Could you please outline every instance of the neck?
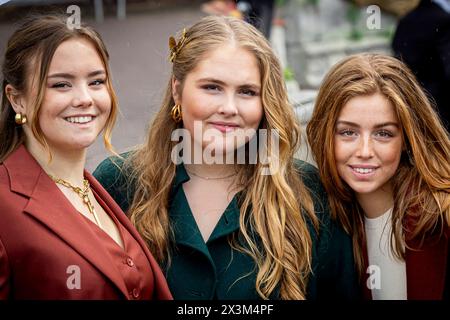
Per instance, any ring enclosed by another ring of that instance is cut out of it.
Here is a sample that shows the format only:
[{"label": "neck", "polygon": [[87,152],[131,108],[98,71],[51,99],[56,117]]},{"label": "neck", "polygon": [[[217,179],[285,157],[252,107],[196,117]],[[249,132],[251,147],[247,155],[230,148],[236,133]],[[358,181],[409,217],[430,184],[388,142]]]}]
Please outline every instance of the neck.
[{"label": "neck", "polygon": [[56,148],[50,148],[52,159],[50,163],[49,153],[40,143],[33,139],[34,141],[27,139],[26,144],[27,149],[41,166],[46,173],[58,178],[65,180],[76,186],[83,187],[84,169],[86,158],[86,149],[76,150],[60,150]]},{"label": "neck", "polygon": [[236,167],[232,164],[185,164],[185,167],[188,172],[192,172],[197,175],[202,177],[211,179],[218,178],[223,178],[233,176],[236,172]]},{"label": "neck", "polygon": [[392,189],[390,184],[383,187],[372,193],[368,194],[357,194],[357,200],[360,205],[364,211],[366,217],[371,218],[376,218],[382,215],[389,209],[394,206],[393,194]]}]

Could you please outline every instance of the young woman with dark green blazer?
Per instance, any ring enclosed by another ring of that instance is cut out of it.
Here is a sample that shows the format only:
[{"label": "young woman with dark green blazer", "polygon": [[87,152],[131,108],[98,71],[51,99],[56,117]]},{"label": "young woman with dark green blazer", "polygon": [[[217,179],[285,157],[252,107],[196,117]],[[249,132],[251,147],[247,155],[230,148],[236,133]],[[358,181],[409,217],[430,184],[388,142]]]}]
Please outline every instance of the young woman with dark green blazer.
[{"label": "young woman with dark green blazer", "polygon": [[183,32],[177,40],[170,39],[172,73],[162,107],[151,125],[146,143],[121,157],[106,159],[93,173],[128,215],[165,271],[174,299],[355,299],[359,296],[350,237],[330,217],[327,199],[315,167],[293,159],[300,140],[300,130],[293,108],[289,103],[279,62],[263,35],[252,26],[240,20],[226,17],[206,17]]}]

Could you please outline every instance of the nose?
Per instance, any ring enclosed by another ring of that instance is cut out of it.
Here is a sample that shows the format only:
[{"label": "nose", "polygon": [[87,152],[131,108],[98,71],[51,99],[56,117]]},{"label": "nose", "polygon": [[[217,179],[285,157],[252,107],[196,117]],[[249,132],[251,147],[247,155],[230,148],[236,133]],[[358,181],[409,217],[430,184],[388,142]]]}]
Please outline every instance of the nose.
[{"label": "nose", "polygon": [[373,155],[373,143],[370,137],[368,136],[366,137],[362,136],[359,142],[357,153],[357,156],[361,158],[371,158]]},{"label": "nose", "polygon": [[88,85],[80,85],[77,90],[74,91],[73,106],[76,107],[88,107],[92,105],[93,104],[93,100],[92,95],[90,91],[90,89]]},{"label": "nose", "polygon": [[223,115],[226,116],[233,116],[237,114],[238,112],[236,99],[233,94],[227,94],[229,95],[224,95],[224,98],[220,105],[218,112]]}]

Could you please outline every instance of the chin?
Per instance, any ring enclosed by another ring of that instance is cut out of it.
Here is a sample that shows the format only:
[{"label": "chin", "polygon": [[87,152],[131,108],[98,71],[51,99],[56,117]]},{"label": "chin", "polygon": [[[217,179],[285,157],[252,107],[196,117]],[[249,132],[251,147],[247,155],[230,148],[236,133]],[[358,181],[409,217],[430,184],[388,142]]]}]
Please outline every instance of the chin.
[{"label": "chin", "polygon": [[92,145],[95,141],[95,139],[84,139],[86,140],[73,141],[69,143],[60,145],[65,149],[76,150],[80,150],[80,151],[85,149]]},{"label": "chin", "polygon": [[355,193],[360,194],[369,194],[374,192],[379,188],[372,186],[360,186],[350,185],[350,186]]}]

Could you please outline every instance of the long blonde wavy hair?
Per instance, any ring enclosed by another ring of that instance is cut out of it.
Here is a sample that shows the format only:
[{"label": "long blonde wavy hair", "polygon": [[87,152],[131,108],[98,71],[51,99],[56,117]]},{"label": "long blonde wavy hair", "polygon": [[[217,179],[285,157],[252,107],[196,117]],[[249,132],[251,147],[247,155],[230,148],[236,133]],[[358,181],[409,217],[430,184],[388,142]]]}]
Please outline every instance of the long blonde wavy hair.
[{"label": "long blonde wavy hair", "polygon": [[[264,112],[260,127],[279,132],[279,154],[268,154],[279,159],[279,170],[274,175],[261,175],[262,164],[238,166],[239,188],[246,191],[240,202],[240,233],[245,241],[245,245],[237,243],[236,236],[229,239],[233,246],[251,255],[257,265],[256,291],[265,300],[279,287],[281,299],[305,299],[307,282],[311,269],[312,241],[307,227],[306,218],[317,228],[317,219],[315,215],[311,196],[299,177],[293,165],[293,157],[300,140],[300,132],[293,109],[289,103],[280,65],[269,44],[262,34],[249,24],[237,19],[226,17],[205,17],[186,30],[186,38],[173,61],[172,77],[180,81],[182,87],[187,75],[192,71],[207,53],[225,44],[232,42],[254,54],[257,60],[261,76],[261,96]],[[134,152],[125,165],[130,169],[137,189],[130,210],[131,219],[159,262],[167,264],[170,259],[170,242],[173,235],[170,226],[168,209],[172,183],[174,179],[176,167],[171,158],[171,151],[177,142],[170,141],[172,131],[180,127],[171,119],[170,112],[174,104],[171,82],[169,81],[162,106],[149,129],[147,142]],[[260,243],[255,241],[254,231],[260,239]],[[269,142],[268,149],[275,153]]]},{"label": "long blonde wavy hair", "polygon": [[9,84],[22,93],[29,93],[31,84],[28,80],[34,77],[38,79],[36,96],[34,104],[31,108],[31,114],[28,118],[28,123],[33,134],[49,153],[49,159],[53,158],[39,123],[39,116],[46,89],[48,72],[54,53],[61,43],[70,39],[82,38],[88,40],[95,48],[104,66],[106,74],[106,84],[111,100],[111,110],[103,132],[104,145],[111,153],[116,154],[110,142],[112,132],[118,112],[118,105],[116,96],[112,86],[111,73],[109,66],[109,54],[99,34],[89,26],[82,25],[78,28],[70,29],[67,24],[67,16],[56,14],[32,15],[25,18],[17,29],[8,40],[2,66],[2,75],[3,79],[0,112],[0,163],[4,161],[17,147],[25,141],[25,134],[21,126],[15,124],[15,113],[5,93],[5,88]]},{"label": "long blonde wavy hair", "polygon": [[[404,143],[404,149],[399,166],[393,179],[394,203],[392,218],[393,227],[391,237],[391,245],[396,256],[404,260],[406,241],[406,234],[422,243],[427,235],[443,233],[450,223],[450,146],[449,135],[444,128],[435,110],[413,75],[406,65],[397,59],[385,55],[375,54],[358,54],[346,58],[334,66],[326,76],[319,91],[312,117],[307,127],[307,133],[312,152],[318,165],[320,174],[329,198],[332,213],[342,224],[344,228],[353,238],[354,255],[360,275],[365,274],[362,246],[365,241],[362,209],[359,205],[352,190],[339,176],[336,165],[334,145],[336,122],[343,106],[353,97],[381,93],[392,103],[399,122]],[[405,223],[408,216],[414,217],[414,227]]]}]

